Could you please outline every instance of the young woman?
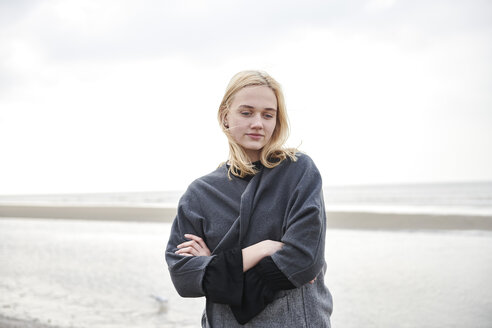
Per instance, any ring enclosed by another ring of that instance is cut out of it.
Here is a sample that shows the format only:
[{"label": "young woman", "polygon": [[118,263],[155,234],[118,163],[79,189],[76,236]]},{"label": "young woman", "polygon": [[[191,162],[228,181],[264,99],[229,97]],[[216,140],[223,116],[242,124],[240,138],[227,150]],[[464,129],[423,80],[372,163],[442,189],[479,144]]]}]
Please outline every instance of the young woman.
[{"label": "young woman", "polygon": [[202,320],[202,327],[271,327],[330,327],[330,317],[332,310],[332,299],[323,279],[326,266],[324,258],[325,236],[325,214],[320,174],[312,160],[306,155],[283,147],[288,135],[288,123],[283,94],[279,84],[266,73],[257,71],[244,71],[235,75],[229,83],[218,112],[219,123],[229,142],[230,154],[228,162],[209,174],[194,181],[179,201],[178,212],[173,224],[166,252],[166,258],[172,280],[179,294],[184,297],[206,297],[206,307]]}]

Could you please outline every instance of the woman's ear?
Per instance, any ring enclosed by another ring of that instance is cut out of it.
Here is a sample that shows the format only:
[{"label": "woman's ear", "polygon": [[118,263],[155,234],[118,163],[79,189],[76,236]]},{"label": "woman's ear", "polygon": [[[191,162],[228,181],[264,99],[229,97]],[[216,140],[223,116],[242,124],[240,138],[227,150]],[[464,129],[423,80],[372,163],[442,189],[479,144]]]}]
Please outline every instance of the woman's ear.
[{"label": "woman's ear", "polygon": [[223,124],[225,128],[229,128],[229,125],[227,119],[227,115],[224,117]]}]

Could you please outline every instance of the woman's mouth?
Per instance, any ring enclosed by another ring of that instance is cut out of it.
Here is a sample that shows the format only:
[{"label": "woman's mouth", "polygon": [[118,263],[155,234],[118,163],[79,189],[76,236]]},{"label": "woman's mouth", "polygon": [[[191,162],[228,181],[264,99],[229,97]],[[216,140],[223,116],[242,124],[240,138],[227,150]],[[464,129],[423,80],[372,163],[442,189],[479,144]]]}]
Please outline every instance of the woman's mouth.
[{"label": "woman's mouth", "polygon": [[264,136],[260,134],[248,134],[246,135],[255,140],[258,140],[262,138]]}]

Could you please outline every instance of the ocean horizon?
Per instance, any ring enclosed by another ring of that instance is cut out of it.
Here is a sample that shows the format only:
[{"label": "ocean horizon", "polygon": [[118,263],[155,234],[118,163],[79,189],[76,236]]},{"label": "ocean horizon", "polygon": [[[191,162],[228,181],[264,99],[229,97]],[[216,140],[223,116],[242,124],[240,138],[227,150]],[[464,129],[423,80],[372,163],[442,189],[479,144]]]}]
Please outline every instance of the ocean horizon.
[{"label": "ocean horizon", "polygon": [[[483,181],[479,182],[453,182],[367,185],[327,186],[323,187],[326,209],[328,211],[351,211],[393,213],[445,214],[451,214],[488,216],[492,215],[492,181]],[[11,195],[0,195],[0,204],[29,205],[48,205],[79,206],[88,205],[95,206],[99,205],[157,207],[176,207],[184,190],[121,192],[73,193]]]}]

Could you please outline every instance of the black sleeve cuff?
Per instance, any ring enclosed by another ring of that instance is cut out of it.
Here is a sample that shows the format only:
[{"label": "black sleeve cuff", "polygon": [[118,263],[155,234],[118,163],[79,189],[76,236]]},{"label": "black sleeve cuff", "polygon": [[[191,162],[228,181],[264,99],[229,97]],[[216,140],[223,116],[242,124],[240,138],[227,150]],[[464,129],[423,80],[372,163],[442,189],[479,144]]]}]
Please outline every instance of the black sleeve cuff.
[{"label": "black sleeve cuff", "polygon": [[211,260],[206,269],[203,281],[203,289],[208,300],[217,303],[233,305],[239,306],[241,304],[243,291],[243,266],[242,251],[238,247],[218,254]]},{"label": "black sleeve cuff", "polygon": [[264,258],[253,268],[258,274],[266,283],[270,288],[276,291],[283,290],[293,289],[296,287],[288,279],[285,275],[277,266],[270,256]]},{"label": "black sleeve cuff", "polygon": [[265,307],[275,299],[276,291],[296,288],[279,269],[270,257],[266,257],[259,262],[256,266],[249,270],[244,274],[243,291],[241,306],[233,305],[230,306],[233,313],[238,323],[245,324],[265,309]]}]

